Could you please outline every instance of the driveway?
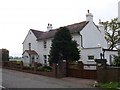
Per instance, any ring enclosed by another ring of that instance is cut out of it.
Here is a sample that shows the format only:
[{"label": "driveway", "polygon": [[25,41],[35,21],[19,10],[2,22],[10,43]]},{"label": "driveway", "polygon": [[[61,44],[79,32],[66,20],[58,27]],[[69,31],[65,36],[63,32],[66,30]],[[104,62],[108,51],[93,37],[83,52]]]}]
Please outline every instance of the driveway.
[{"label": "driveway", "polygon": [[4,69],[2,71],[2,86],[9,88],[93,88],[94,80],[83,79],[75,78],[70,78],[72,77],[58,79],[50,77],[43,76],[39,75],[33,74],[22,72],[12,70]]}]

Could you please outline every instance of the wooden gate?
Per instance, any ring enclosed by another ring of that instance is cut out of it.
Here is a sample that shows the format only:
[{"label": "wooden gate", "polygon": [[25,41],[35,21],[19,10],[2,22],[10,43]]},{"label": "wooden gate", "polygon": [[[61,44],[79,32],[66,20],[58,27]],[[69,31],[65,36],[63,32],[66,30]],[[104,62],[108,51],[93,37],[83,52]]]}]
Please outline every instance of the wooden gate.
[{"label": "wooden gate", "polygon": [[74,77],[88,79],[97,79],[97,70],[86,70],[85,71],[84,66],[89,66],[87,65],[92,66],[96,66],[96,64],[84,64],[81,62],[77,64],[69,64],[68,67],[68,76],[70,77]]}]

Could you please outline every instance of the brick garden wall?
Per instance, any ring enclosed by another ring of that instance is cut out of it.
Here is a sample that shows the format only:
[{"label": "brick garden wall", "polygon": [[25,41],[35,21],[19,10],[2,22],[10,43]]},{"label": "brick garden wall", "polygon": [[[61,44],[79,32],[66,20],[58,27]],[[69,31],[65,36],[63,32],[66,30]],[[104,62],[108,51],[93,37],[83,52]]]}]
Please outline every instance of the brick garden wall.
[{"label": "brick garden wall", "polygon": [[34,62],[34,66],[33,69],[29,70],[30,69],[25,69],[24,65],[23,67],[23,63],[21,60],[21,62],[17,64],[16,61],[4,61],[6,62],[2,62],[2,66],[3,68],[15,70],[29,73],[41,75],[53,77],[58,78],[66,77],[66,63],[62,63],[61,66],[56,64],[52,64],[51,68],[52,66],[52,71],[48,72],[40,71],[37,70],[37,64],[38,63]]},{"label": "brick garden wall", "polygon": [[27,69],[27,71],[23,65],[23,62],[19,63],[21,64],[16,64],[16,61],[5,61],[7,62],[2,62],[2,67],[8,69],[17,70],[18,71],[30,73],[35,74],[47,76],[53,77],[57,77],[56,76],[55,70],[56,72],[55,68],[56,70],[55,66],[57,65],[52,65],[52,69],[53,67],[52,71],[48,72],[37,71],[36,67],[37,69],[36,64],[35,62],[35,67],[31,70]]}]

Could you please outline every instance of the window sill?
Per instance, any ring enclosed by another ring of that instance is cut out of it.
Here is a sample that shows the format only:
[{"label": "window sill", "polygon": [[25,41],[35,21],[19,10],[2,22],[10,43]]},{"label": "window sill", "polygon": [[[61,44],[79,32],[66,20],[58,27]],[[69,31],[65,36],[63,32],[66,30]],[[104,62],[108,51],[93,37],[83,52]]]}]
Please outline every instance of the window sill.
[{"label": "window sill", "polygon": [[95,62],[95,60],[89,60],[86,62]]}]

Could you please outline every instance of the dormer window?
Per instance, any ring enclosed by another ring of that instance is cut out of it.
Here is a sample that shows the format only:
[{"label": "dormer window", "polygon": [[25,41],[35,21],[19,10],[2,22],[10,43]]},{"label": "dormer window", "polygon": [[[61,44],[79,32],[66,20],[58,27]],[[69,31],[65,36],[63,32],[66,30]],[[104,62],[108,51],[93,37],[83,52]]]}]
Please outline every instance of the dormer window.
[{"label": "dormer window", "polygon": [[47,42],[45,41],[43,41],[43,47],[46,48],[47,48]]}]

